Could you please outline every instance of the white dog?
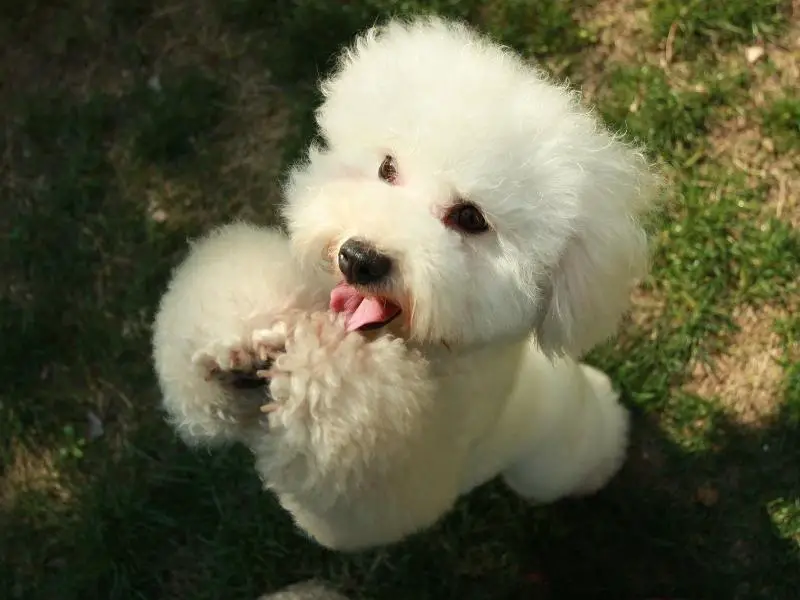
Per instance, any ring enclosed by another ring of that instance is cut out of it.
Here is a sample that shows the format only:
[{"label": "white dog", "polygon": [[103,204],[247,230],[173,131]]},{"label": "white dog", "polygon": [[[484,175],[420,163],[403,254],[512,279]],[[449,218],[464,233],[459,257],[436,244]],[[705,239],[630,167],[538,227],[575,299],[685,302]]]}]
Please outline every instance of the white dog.
[{"label": "white dog", "polygon": [[155,321],[154,355],[167,409],[187,442],[242,441],[253,450],[261,477],[302,529],[326,547],[350,550],[394,542],[437,521],[461,495],[498,475],[517,493],[537,503],[597,491],[618,471],[625,454],[628,418],[606,376],[574,358],[612,334],[628,304],[630,285],[647,270],[647,242],[639,218],[653,205],[653,178],[642,155],[610,134],[568,89],[553,83],[517,56],[462,26],[434,18],[371,29],[343,54],[339,68],[322,86],[324,101],[316,115],[325,146],[312,145],[305,160],[291,172],[284,210],[289,236],[243,224],[229,225],[197,242],[185,263],[177,270]]}]

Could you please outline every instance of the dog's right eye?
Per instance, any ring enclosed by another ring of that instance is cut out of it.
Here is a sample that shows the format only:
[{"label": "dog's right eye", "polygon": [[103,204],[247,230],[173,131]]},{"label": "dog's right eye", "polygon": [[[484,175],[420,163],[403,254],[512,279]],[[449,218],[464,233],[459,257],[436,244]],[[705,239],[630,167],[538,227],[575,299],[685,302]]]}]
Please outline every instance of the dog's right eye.
[{"label": "dog's right eye", "polygon": [[467,202],[462,202],[452,207],[445,217],[445,224],[452,228],[467,234],[476,234],[484,232],[488,230],[489,226],[484,216],[478,207],[471,203]]},{"label": "dog's right eye", "polygon": [[378,171],[379,178],[387,183],[394,184],[397,178],[397,168],[395,159],[391,156],[387,155],[383,160]]}]

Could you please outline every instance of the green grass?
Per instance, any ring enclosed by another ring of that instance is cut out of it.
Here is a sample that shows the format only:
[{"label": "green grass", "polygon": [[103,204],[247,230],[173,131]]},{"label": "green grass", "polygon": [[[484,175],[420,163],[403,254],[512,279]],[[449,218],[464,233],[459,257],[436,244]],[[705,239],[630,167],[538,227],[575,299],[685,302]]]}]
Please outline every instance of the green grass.
[{"label": "green grass", "polygon": [[196,152],[197,146],[212,133],[223,117],[224,88],[221,83],[199,72],[168,74],[141,92],[139,117],[135,125],[134,152],[144,160],[157,163],[176,163]]},{"label": "green grass", "polygon": [[[357,599],[597,598],[793,599],[800,584],[800,385],[798,297],[800,234],[766,206],[775,183],[743,173],[711,146],[715,128],[739,115],[763,129],[780,152],[797,150],[798,106],[790,89],[774,95],[764,108],[751,104],[751,92],[764,82],[763,64],[744,71],[719,55],[761,35],[778,36],[786,24],[785,3],[766,1],[698,4],[666,0],[646,4],[654,30],[638,41],[643,58],[608,66],[600,73],[582,72],[583,59],[597,43],[578,13],[592,2],[440,1],[263,2],[210,0],[191,7],[163,0],[65,3],[41,0],[16,9],[0,20],[0,32],[18,52],[0,66],[16,85],[0,92],[7,127],[0,129],[0,202],[0,377],[0,597],[32,599],[254,598],[265,591],[308,577],[328,578]],[[150,321],[171,269],[185,254],[187,238],[239,215],[268,223],[274,210],[263,200],[278,182],[258,180],[262,147],[240,149],[252,115],[241,106],[292,107],[275,162],[293,158],[310,134],[314,79],[330,65],[331,52],[361,28],[390,14],[409,14],[422,9],[467,19],[558,73],[596,82],[600,115],[646,147],[670,183],[669,202],[656,225],[653,273],[641,287],[655,307],[642,324],[625,324],[618,338],[596,349],[590,358],[613,375],[635,415],[629,464],[609,488],[593,498],[534,509],[494,482],[463,500],[437,527],[391,549],[344,556],[323,550],[301,537],[271,496],[261,490],[248,453],[238,448],[211,453],[186,449],[162,421],[149,353]],[[735,308],[767,304],[786,311],[774,324],[783,379],[777,383],[773,417],[757,427],[740,423],[719,398],[700,398],[686,389],[695,362],[711,361],[730,347],[737,329]],[[676,55],[686,67],[666,72],[643,56],[654,52],[677,19]],[[273,84],[242,105],[242,90],[269,70]],[[103,435],[90,435],[90,417],[103,421]]]},{"label": "green grass", "polygon": [[[571,8],[556,0],[545,0],[533,3],[525,0],[439,0],[431,1],[409,0],[364,0],[357,2],[330,3],[324,0],[301,0],[297,2],[277,2],[270,6],[251,0],[235,0],[219,3],[219,10],[224,19],[240,29],[251,32],[281,32],[268,46],[273,68],[296,84],[299,74],[312,77],[326,70],[334,53],[356,33],[391,16],[402,17],[421,14],[436,14],[477,23],[509,45],[539,56],[555,53],[566,54],[581,49],[585,44],[581,30],[577,25]],[[582,0],[571,4],[573,8],[587,3]],[[280,60],[274,60],[276,47]]]},{"label": "green grass", "polygon": [[782,151],[800,148],[800,98],[787,96],[775,99],[767,106],[762,115],[762,125],[766,134],[773,137],[777,143],[777,148]]},{"label": "green grass", "polygon": [[654,32],[664,39],[668,36],[671,28],[675,27],[675,50],[678,56],[695,60],[703,51],[703,47],[709,43],[727,47],[737,44],[753,43],[776,35],[786,23],[791,13],[791,0],[736,0],[724,1],[690,0],[682,2],[676,2],[672,0],[654,0],[651,15]]},{"label": "green grass", "polygon": [[708,93],[691,90],[674,90],[663,72],[649,65],[627,66],[617,68],[609,79],[608,97],[602,108],[607,122],[628,134],[630,138],[646,144],[650,151],[672,159],[676,153],[683,156],[687,149],[695,147],[708,131],[714,112],[713,100]]}]

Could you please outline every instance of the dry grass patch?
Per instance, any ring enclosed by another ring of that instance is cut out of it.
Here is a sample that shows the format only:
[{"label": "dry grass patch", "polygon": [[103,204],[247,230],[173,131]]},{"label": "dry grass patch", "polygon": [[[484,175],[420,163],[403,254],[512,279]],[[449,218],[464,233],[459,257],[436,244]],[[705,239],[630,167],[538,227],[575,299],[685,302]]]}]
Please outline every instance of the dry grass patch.
[{"label": "dry grass patch", "polygon": [[224,161],[221,167],[221,177],[236,181],[235,191],[242,196],[241,203],[246,209],[258,211],[259,214],[244,214],[259,221],[275,219],[275,209],[281,198],[280,179],[284,162],[284,142],[293,131],[292,112],[283,93],[271,83],[268,74],[253,68],[240,70],[235,79],[235,104],[229,112],[230,117],[226,126],[231,129],[223,148]]},{"label": "dry grass patch", "polygon": [[283,143],[291,129],[290,111],[282,94],[271,85],[267,74],[257,74],[238,68],[232,75],[229,90],[232,104],[225,112],[225,117],[217,129],[219,141],[210,149],[219,159],[210,171],[170,171],[157,164],[145,164],[134,157],[128,140],[121,140],[111,153],[120,191],[129,201],[140,204],[150,220],[169,224],[170,228],[228,221],[237,218],[251,219],[260,222],[273,222],[281,193],[279,181],[283,164]]},{"label": "dry grass patch", "polygon": [[32,3],[31,8],[14,8],[8,19],[4,14],[0,27],[0,38],[4,42],[0,47],[0,81],[11,85],[0,85],[0,107],[23,95],[32,93],[49,94],[65,90],[83,99],[98,92],[113,93],[122,89],[132,80],[133,73],[128,69],[121,68],[117,61],[119,57],[119,38],[109,30],[105,15],[108,7],[94,0],[77,0],[71,3],[45,2]]},{"label": "dry grass patch", "polygon": [[577,11],[576,18],[579,23],[596,38],[597,43],[589,48],[584,54],[583,61],[578,70],[581,75],[582,92],[587,102],[591,102],[595,97],[609,67],[615,65],[647,62],[647,50],[651,45],[650,39],[649,14],[647,3],[640,0],[599,0],[587,8]]},{"label": "dry grass patch", "polygon": [[[763,69],[757,76],[757,83],[753,88],[753,103],[759,110],[783,94],[796,100],[800,97],[800,1],[796,0],[793,4],[793,23],[789,30],[777,43],[766,45],[765,53],[771,69]],[[800,153],[796,144],[794,149],[774,152],[761,164],[753,165],[767,175],[770,183],[767,204],[777,217],[791,223],[793,227],[800,228]],[[765,138],[769,150],[775,148],[775,143]],[[743,159],[744,166],[749,166]]]},{"label": "dry grass patch", "polygon": [[774,216],[784,220],[796,227],[800,227],[800,152],[794,151],[780,152],[776,150],[775,142],[763,133],[760,126],[752,117],[752,113],[742,108],[738,116],[717,125],[709,137],[713,156],[730,164],[732,170],[745,174],[747,184],[752,190],[763,185],[767,189],[764,206],[765,216]]},{"label": "dry grass patch", "polygon": [[643,45],[639,43],[644,35],[649,35],[647,3],[640,0],[601,0],[578,12],[578,19],[586,28],[595,33],[599,47],[599,52],[592,54],[599,54],[608,59],[619,62],[635,59],[642,51]]},{"label": "dry grass patch", "polygon": [[[163,53],[155,65],[155,75],[166,64],[172,69],[202,65],[212,73],[225,73],[228,91],[225,117],[218,129],[222,141],[217,149],[220,158],[215,176],[205,186],[200,182],[172,182],[173,187],[198,188],[194,192],[187,188],[188,197],[194,197],[198,191],[204,200],[200,204],[225,221],[235,217],[274,222],[274,209],[280,197],[279,179],[283,162],[283,143],[290,131],[291,112],[283,91],[272,83],[270,74],[254,54],[266,51],[262,42],[255,51],[253,41],[245,34],[235,32],[221,21],[215,3],[209,0],[194,4],[178,0],[166,3],[155,15],[164,21],[158,28],[166,32],[157,44]],[[150,206],[157,206],[155,214],[161,218],[169,213],[161,204],[176,206],[169,198],[169,181],[166,186],[150,185]],[[155,182],[164,174],[152,174],[144,179]]]},{"label": "dry grass patch", "polygon": [[[784,310],[769,306],[756,308],[742,307],[736,309],[733,316],[738,329],[725,349],[711,358],[708,363],[696,361],[689,365],[690,379],[684,386],[684,390],[710,401],[717,402],[740,423],[750,425],[765,421],[778,412],[782,402],[782,390],[785,374],[780,362],[785,353],[780,337],[774,330],[775,321],[787,315]],[[800,359],[800,353],[795,358]]]},{"label": "dry grass patch", "polygon": [[[593,99],[610,69],[618,66],[647,65],[662,71],[674,89],[701,91],[696,89],[697,85],[691,82],[692,75],[689,63],[674,60],[672,48],[674,29],[666,39],[654,40],[650,19],[650,6],[646,0],[600,0],[587,9],[578,12],[578,22],[593,34],[597,43],[586,52],[580,71],[586,78],[582,81],[585,97],[589,100]],[[632,105],[631,112],[637,111],[639,102]]]},{"label": "dry grass patch", "polygon": [[[800,22],[800,8],[795,8],[796,21],[778,41],[760,46],[740,49],[737,53],[719,58],[733,68],[740,68],[750,61],[750,82],[746,100],[737,105],[731,118],[716,124],[709,137],[713,156],[729,163],[731,170],[743,173],[750,189],[765,185],[767,190],[764,207],[765,215],[778,217],[796,228],[800,227],[800,150],[780,148],[781,144],[766,135],[760,123],[759,114],[779,97],[800,92]],[[800,7],[800,2],[795,2],[796,7]]]},{"label": "dry grass patch", "polygon": [[[758,56],[757,61],[763,62],[767,68],[760,69],[758,76],[759,84],[753,88],[754,93],[753,98],[757,105],[762,105],[766,96],[788,90],[800,90],[800,0],[795,0],[792,4],[792,12],[790,25],[784,34],[776,40],[755,46],[760,49],[750,56]],[[743,55],[747,59],[748,49],[744,48]]]},{"label": "dry grass patch", "polygon": [[256,43],[245,34],[235,31],[221,20],[214,2],[207,0],[198,3],[170,0],[159,3],[152,15],[136,33],[137,43],[152,59],[147,76],[154,94],[169,95],[173,76],[192,71],[225,88],[221,122],[213,128],[212,142],[203,150],[213,154],[212,158],[185,170],[163,169],[164,165],[138,161],[130,140],[121,140],[112,154],[120,188],[129,199],[145,198],[143,209],[150,219],[174,228],[180,226],[201,227],[238,218],[267,222],[275,221],[275,208],[280,198],[279,180],[284,159],[284,142],[291,129],[291,109],[283,91],[272,83],[271,74],[258,59],[265,50],[264,43]]},{"label": "dry grass patch", "polygon": [[639,286],[634,289],[631,295],[631,308],[626,317],[626,321],[632,326],[641,330],[647,330],[651,329],[653,324],[665,313],[666,301],[662,294],[651,290],[646,290]]},{"label": "dry grass patch", "polygon": [[42,449],[35,451],[18,443],[12,443],[7,455],[8,459],[4,466],[0,480],[0,506],[3,512],[11,513],[20,497],[25,494],[31,493],[54,500],[63,505],[69,502],[72,498],[72,494],[60,472],[57,464],[58,458],[56,453],[50,450]]}]

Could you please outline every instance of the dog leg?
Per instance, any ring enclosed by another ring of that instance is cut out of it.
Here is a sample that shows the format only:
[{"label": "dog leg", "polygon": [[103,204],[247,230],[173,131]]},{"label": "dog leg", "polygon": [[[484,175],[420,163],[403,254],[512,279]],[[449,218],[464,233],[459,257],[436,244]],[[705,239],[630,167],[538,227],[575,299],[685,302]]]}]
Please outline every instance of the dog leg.
[{"label": "dog leg", "polygon": [[577,496],[593,493],[605,485],[622,466],[627,445],[628,413],[618,402],[618,395],[607,376],[593,368],[565,358],[552,362],[537,356],[531,363],[492,435],[492,442],[483,450],[494,454],[493,461],[501,454],[508,460],[502,474],[506,483],[521,496],[537,502],[550,502],[566,496]]},{"label": "dog leg", "polygon": [[264,419],[259,407],[269,401],[268,384],[256,372],[267,369],[273,356],[258,356],[250,336],[255,329],[269,327],[289,309],[306,310],[326,307],[331,286],[322,275],[304,272],[293,257],[287,237],[278,232],[242,223],[235,223],[214,230],[193,243],[186,258],[176,268],[161,301],[153,325],[153,360],[163,397],[163,405],[172,423],[186,443],[205,445],[241,441],[251,426],[261,432]]},{"label": "dog leg", "polygon": [[339,550],[353,550],[390,543],[431,525],[448,510],[458,495],[459,456],[455,445],[441,442],[449,432],[449,421],[434,400],[435,387],[426,360],[399,339],[384,335],[372,340],[360,334],[346,331],[343,321],[324,311],[290,318],[282,332],[269,328],[253,332],[254,347],[284,348],[267,374],[273,403],[268,412],[269,433],[257,432],[247,442],[256,456],[256,464],[265,486],[276,494],[282,506],[293,515],[296,524],[320,544]]},{"label": "dog leg", "polygon": [[587,457],[594,455],[592,460],[587,462],[588,469],[576,488],[572,490],[572,495],[577,496],[592,494],[604,487],[619,470],[624,462],[628,443],[629,423],[629,413],[619,402],[619,394],[606,374],[588,365],[582,364],[580,367],[587,380],[593,399],[586,402],[590,405],[586,411],[588,433],[593,433],[596,442],[587,444]]},{"label": "dog leg", "polygon": [[208,444],[241,440],[246,429],[255,427],[260,429],[265,424],[260,407],[269,402],[269,391],[266,382],[255,373],[271,365],[272,358],[264,359],[256,355],[249,341],[231,338],[226,340],[210,344],[194,353],[180,373],[180,377],[164,377],[164,404],[170,420],[184,440],[191,445]]}]

